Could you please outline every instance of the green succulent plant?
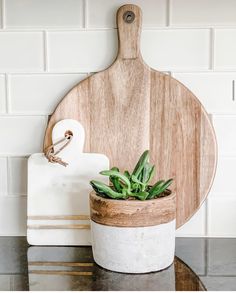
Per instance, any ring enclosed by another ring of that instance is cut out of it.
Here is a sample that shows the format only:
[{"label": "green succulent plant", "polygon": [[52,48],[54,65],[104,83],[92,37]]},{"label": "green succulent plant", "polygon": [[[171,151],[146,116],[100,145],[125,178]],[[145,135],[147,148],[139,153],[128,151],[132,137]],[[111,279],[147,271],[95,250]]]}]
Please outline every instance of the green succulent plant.
[{"label": "green succulent plant", "polygon": [[169,187],[173,180],[174,179],[169,179],[166,181],[160,180],[153,185],[149,185],[150,182],[154,175],[155,170],[155,166],[149,163],[149,152],[147,149],[141,156],[131,174],[127,170],[122,174],[117,167],[114,167],[109,170],[102,171],[99,173],[105,176],[109,176],[110,184],[109,186],[101,182],[94,180],[90,181],[90,183],[95,192],[100,196],[115,199],[128,199],[132,198],[140,200],[147,200],[152,199],[166,195],[165,190]]}]

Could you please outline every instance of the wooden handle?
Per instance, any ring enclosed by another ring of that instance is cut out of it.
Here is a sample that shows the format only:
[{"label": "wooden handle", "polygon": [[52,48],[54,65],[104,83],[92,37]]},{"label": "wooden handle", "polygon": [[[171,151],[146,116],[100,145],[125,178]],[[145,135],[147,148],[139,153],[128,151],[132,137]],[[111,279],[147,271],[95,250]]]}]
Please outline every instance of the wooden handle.
[{"label": "wooden handle", "polygon": [[140,39],[142,20],[142,12],[140,8],[135,5],[129,4],[120,7],[117,12],[117,23],[118,29],[119,47],[118,58],[127,59],[135,59],[140,57]]}]

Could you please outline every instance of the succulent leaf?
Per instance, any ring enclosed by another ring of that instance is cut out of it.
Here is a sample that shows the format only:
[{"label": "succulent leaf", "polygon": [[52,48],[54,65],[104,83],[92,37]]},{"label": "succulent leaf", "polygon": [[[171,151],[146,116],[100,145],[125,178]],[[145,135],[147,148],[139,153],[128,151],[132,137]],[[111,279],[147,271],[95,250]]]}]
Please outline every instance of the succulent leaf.
[{"label": "succulent leaf", "polygon": [[113,198],[114,199],[121,198],[124,196],[120,193],[116,192],[111,188],[105,184],[101,182],[94,180],[90,181],[90,182],[92,186],[95,190],[96,191],[100,193],[100,192],[108,196],[109,197]]},{"label": "succulent leaf", "polygon": [[158,181],[152,187],[149,183],[153,177],[155,170],[155,166],[150,164],[148,161],[149,159],[149,152],[147,149],[141,156],[131,175],[127,170],[122,174],[117,167],[114,167],[109,170],[101,171],[100,174],[108,176],[112,186],[108,186],[101,182],[93,180],[89,182],[93,188],[98,195],[114,199],[126,199],[130,197],[133,197],[139,200],[147,200],[152,199],[159,196],[169,187],[173,180],[174,179],[170,179],[166,181],[162,180]]},{"label": "succulent leaf", "polygon": [[149,191],[149,195],[148,198],[150,199],[154,197],[161,187],[164,182],[164,180],[159,180],[161,181],[156,182],[153,186]]},{"label": "succulent leaf", "polygon": [[[112,184],[113,184],[114,188],[117,192],[122,192],[123,187],[122,186],[119,181],[119,178],[118,178],[114,176],[110,176],[109,179]],[[113,167],[111,170],[119,172],[119,169],[117,167]]]},{"label": "succulent leaf", "polygon": [[133,176],[134,174],[137,178],[138,176],[141,172],[143,168],[147,162],[149,158],[149,152],[147,149],[141,156],[132,173]]},{"label": "succulent leaf", "polygon": [[131,185],[129,180],[126,176],[119,172],[114,170],[104,170],[106,171],[101,171],[100,173],[101,175],[110,176],[116,177],[120,179],[128,188],[129,190],[131,187]]},{"label": "succulent leaf", "polygon": [[129,180],[131,176],[130,173],[126,170],[125,169],[124,174]]}]

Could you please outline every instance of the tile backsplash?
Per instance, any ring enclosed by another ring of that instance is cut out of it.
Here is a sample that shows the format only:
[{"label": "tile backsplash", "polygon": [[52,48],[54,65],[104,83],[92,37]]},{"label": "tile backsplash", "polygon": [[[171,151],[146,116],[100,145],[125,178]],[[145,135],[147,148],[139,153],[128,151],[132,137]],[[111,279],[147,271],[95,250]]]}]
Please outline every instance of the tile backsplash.
[{"label": "tile backsplash", "polygon": [[[47,119],[57,104],[70,88],[89,74],[106,68],[114,61],[117,51],[117,34],[115,16],[117,8],[127,2],[122,0],[46,0],[0,0],[0,235],[26,235],[27,174],[27,157],[32,153],[41,151]],[[167,72],[187,86],[196,94],[211,116],[216,132],[219,150],[219,163],[214,184],[207,200],[189,222],[177,231],[177,236],[201,236],[236,237],[236,189],[233,183],[236,172],[236,93],[235,85],[236,75],[236,1],[226,0],[135,0],[127,1],[139,5],[143,11],[143,31],[141,39],[141,49],[145,63],[156,69]]]}]

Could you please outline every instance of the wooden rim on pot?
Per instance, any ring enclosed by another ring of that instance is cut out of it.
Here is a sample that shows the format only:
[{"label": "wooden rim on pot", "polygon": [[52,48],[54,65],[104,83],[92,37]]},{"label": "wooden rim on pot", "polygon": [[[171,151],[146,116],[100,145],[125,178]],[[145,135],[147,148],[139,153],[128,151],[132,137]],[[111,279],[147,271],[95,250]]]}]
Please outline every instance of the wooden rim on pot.
[{"label": "wooden rim on pot", "polygon": [[138,200],[117,200],[105,198],[98,196],[94,190],[90,194],[90,216],[93,221],[100,224],[105,225],[117,227],[142,227],[153,226],[170,222],[176,218],[176,200],[174,192],[169,195],[155,199],[142,201]]}]

